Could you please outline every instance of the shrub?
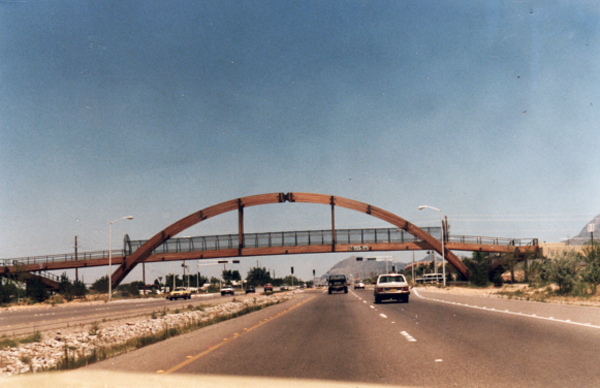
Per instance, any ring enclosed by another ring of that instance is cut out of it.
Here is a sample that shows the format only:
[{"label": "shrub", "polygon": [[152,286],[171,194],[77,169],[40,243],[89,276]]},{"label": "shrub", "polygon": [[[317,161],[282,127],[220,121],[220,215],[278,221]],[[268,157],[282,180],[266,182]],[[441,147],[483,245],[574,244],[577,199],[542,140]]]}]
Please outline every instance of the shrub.
[{"label": "shrub", "polygon": [[502,276],[499,271],[495,271],[493,272],[492,281],[495,287],[500,287],[503,285],[503,281]]},{"label": "shrub", "polygon": [[23,344],[38,342],[40,342],[42,338],[42,334],[38,331],[37,331],[32,334],[23,338],[19,339],[19,342]]},{"label": "shrub", "polygon": [[98,322],[96,321],[95,321],[91,323],[90,328],[88,332],[89,335],[91,336],[99,334],[100,330],[100,326]]},{"label": "shrub", "polygon": [[473,252],[472,258],[468,259],[468,258],[463,261],[471,273],[471,281],[475,286],[482,287],[487,286],[489,282],[489,278],[491,267],[491,259],[489,254],[481,252]]},{"label": "shrub", "polygon": [[572,291],[573,287],[577,280],[577,264],[579,261],[578,255],[571,251],[564,251],[548,262],[548,269],[549,279],[558,285],[559,288],[558,293],[562,295],[568,294]]}]

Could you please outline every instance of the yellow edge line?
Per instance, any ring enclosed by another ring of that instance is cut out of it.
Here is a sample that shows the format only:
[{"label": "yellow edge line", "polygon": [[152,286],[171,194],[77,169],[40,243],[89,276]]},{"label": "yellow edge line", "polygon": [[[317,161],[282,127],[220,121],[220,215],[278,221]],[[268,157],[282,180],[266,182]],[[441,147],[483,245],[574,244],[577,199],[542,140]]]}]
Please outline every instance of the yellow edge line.
[{"label": "yellow edge line", "polygon": [[218,344],[204,351],[197,355],[187,359],[187,360],[161,373],[168,374],[174,372],[217,349],[228,342],[234,340],[266,323],[279,317],[298,307],[307,302],[315,298],[315,296],[312,297],[289,308],[283,311],[274,317],[271,317],[259,323],[243,332],[239,335],[231,339],[225,340]]}]

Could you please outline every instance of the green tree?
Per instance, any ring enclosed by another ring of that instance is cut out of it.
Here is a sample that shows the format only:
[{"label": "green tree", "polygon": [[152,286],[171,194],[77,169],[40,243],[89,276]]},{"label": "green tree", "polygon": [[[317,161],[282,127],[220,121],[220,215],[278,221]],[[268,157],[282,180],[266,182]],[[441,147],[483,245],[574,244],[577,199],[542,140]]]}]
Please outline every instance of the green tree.
[{"label": "green tree", "polygon": [[86,295],[88,290],[87,289],[86,285],[80,280],[75,280],[73,283],[73,289],[75,296],[81,297]]},{"label": "green tree", "polygon": [[108,275],[105,275],[98,279],[92,284],[91,288],[96,291],[100,293],[107,293],[108,291]]},{"label": "green tree", "polygon": [[227,283],[233,281],[239,281],[241,280],[241,276],[238,270],[223,270],[222,272],[222,276],[223,280]]},{"label": "green tree", "polygon": [[466,258],[462,261],[467,267],[471,273],[471,282],[475,285],[481,287],[487,286],[490,280],[489,278],[491,274],[491,258],[488,253],[482,252],[473,252],[471,258]]},{"label": "green tree", "polygon": [[123,292],[133,296],[137,297],[140,295],[139,291],[144,285],[145,284],[141,281],[135,281],[133,282],[119,285],[117,289]]},{"label": "green tree", "polygon": [[582,257],[586,264],[586,266],[582,276],[583,281],[589,284],[593,294],[596,294],[598,285],[600,284],[600,244],[595,242],[592,244],[588,243],[583,249]]},{"label": "green tree", "polygon": [[69,301],[73,300],[73,299],[75,295],[75,291],[74,287],[72,283],[69,279],[65,272],[63,272],[60,279],[58,287],[59,287],[59,290],[57,291]]},{"label": "green tree", "polygon": [[[165,277],[165,286],[168,287],[173,288],[173,274],[167,274]],[[175,276],[175,287],[179,287],[183,286],[183,280],[178,277],[180,276],[176,275]]]},{"label": "green tree", "polygon": [[593,295],[595,295],[597,291],[597,288],[600,283],[600,266],[596,263],[591,264],[587,264],[582,277],[583,281],[589,284]]},{"label": "green tree", "polygon": [[544,263],[546,259],[540,258],[538,253],[527,252],[527,253],[523,262],[523,267],[525,278],[531,288],[536,281],[537,281],[540,276],[542,269],[545,265]]},{"label": "green tree", "polygon": [[289,275],[281,279],[281,284],[293,285],[297,286],[305,282],[292,275]]},{"label": "green tree", "polygon": [[263,267],[252,267],[248,272],[246,277],[247,283],[255,286],[259,286],[267,283],[271,283],[272,281],[269,271]]},{"label": "green tree", "polygon": [[38,302],[42,302],[48,298],[48,291],[46,285],[42,281],[42,280],[37,277],[33,277],[27,282],[26,289],[26,295],[34,300]]},{"label": "green tree", "polygon": [[12,280],[0,277],[0,304],[5,304],[10,302],[13,297],[17,295],[17,287]]},{"label": "green tree", "polygon": [[505,270],[510,271],[511,277],[511,283],[512,285],[515,281],[514,270],[516,266],[518,263],[518,254],[516,249],[510,253],[506,253],[502,254],[501,258],[501,262],[502,266]]},{"label": "green tree", "polygon": [[557,284],[559,288],[559,293],[564,295],[568,293],[572,290],[574,285],[577,280],[577,265],[581,259],[574,251],[563,251],[550,260],[548,264],[548,270],[549,280]]},{"label": "green tree", "polygon": [[594,241],[594,243],[587,242],[582,250],[582,256],[583,260],[587,263],[591,263],[600,262],[600,244],[598,241]]}]

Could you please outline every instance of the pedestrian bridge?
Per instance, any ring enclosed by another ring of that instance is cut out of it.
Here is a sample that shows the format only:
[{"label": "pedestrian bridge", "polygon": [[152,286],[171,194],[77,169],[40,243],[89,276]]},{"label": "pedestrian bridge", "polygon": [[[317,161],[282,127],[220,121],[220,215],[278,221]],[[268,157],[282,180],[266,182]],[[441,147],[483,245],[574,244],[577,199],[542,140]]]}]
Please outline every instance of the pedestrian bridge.
[{"label": "pedestrian bridge", "polygon": [[[537,250],[537,239],[516,239],[442,234],[442,227],[418,227],[400,217],[379,208],[360,202],[340,197],[306,193],[275,193],[240,198],[211,206],[178,221],[148,240],[131,240],[126,234],[122,251],[112,251],[112,263],[118,266],[112,277],[112,285],[117,285],[137,264],[178,260],[195,260],[236,257],[341,252],[352,252],[361,256],[368,256],[369,252],[388,251],[433,250],[445,256],[446,260],[464,276],[470,276],[463,262],[451,251],[477,251],[499,253],[511,252],[523,256],[529,251]],[[315,203],[331,206],[331,229],[321,230],[268,232],[264,233],[244,233],[244,207],[284,202]],[[0,276],[10,276],[18,273],[28,278],[39,278],[52,289],[58,284],[47,271],[108,265],[109,251],[83,253],[32,257],[0,260]],[[234,210],[238,211],[238,234],[189,237],[175,237],[179,232],[212,217]],[[338,229],[335,222],[335,207],[341,207],[365,213],[388,222],[395,227],[374,229]],[[445,242],[442,250],[442,236]]]}]

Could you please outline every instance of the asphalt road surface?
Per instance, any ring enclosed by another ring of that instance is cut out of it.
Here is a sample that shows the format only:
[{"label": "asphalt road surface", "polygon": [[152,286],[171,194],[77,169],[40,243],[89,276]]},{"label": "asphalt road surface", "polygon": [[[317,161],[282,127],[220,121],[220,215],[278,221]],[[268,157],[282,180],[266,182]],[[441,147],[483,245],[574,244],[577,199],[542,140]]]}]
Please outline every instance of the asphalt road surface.
[{"label": "asphalt road surface", "polygon": [[224,322],[88,366],[86,370],[141,372],[150,375],[207,374],[219,376],[244,376],[295,379],[310,379],[427,387],[600,387],[600,327],[592,322],[577,322],[590,312],[597,313],[597,309],[583,309],[575,306],[556,306],[556,315],[569,313],[569,307],[573,307],[571,318],[543,316],[535,312],[554,313],[551,305],[484,298],[459,300],[456,296],[444,301],[436,294],[413,290],[409,304],[390,302],[374,305],[371,290],[351,290],[347,293],[329,294],[315,291],[296,294],[292,300],[236,319]]},{"label": "asphalt road surface", "polygon": [[109,303],[99,302],[75,304],[51,305],[41,307],[37,306],[27,308],[0,310],[0,334],[14,335],[24,333],[30,333],[35,330],[51,330],[79,324],[87,324],[94,321],[108,320],[126,318],[163,310],[164,308],[173,309],[181,308],[190,304],[195,305],[205,303],[212,303],[216,300],[231,300],[232,296],[220,296],[220,294],[194,294],[190,300],[180,299],[170,301],[163,298],[134,299],[126,300],[115,300]]}]

